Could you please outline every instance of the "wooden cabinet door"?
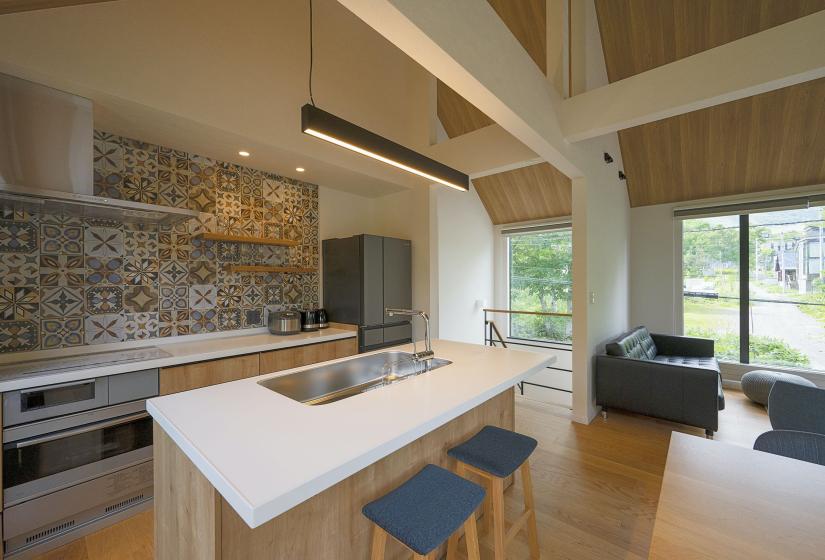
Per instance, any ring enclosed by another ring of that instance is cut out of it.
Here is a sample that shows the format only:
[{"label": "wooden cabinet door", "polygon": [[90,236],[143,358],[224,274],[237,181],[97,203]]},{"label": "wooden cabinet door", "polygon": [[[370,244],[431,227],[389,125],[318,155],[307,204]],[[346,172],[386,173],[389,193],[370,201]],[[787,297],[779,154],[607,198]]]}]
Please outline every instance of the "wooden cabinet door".
[{"label": "wooden cabinet door", "polygon": [[188,364],[167,368],[162,368],[160,372],[160,394],[165,395],[241,379],[258,375],[259,371],[259,354],[250,354],[241,356]]},{"label": "wooden cabinet door", "polygon": [[260,374],[276,372],[311,364],[349,356],[357,354],[357,338],[349,338],[334,341],[265,352],[260,354]]}]

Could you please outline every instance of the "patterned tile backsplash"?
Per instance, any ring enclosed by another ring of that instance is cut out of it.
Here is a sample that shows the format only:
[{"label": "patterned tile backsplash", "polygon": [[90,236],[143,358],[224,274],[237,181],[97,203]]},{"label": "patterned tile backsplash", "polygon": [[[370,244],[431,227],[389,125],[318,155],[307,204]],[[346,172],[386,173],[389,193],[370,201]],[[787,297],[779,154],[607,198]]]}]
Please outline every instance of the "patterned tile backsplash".
[{"label": "patterned tile backsplash", "polygon": [[[32,215],[8,212],[0,216],[0,352],[25,351],[262,327],[266,309],[298,309],[319,305],[319,274],[229,273],[226,264],[235,263],[311,267],[319,266],[318,186],[256,170],[97,131],[94,140],[95,194],[196,210],[200,217],[174,226],[155,226],[58,215]],[[204,231],[293,239],[302,243],[290,248],[195,240],[193,235]]]}]

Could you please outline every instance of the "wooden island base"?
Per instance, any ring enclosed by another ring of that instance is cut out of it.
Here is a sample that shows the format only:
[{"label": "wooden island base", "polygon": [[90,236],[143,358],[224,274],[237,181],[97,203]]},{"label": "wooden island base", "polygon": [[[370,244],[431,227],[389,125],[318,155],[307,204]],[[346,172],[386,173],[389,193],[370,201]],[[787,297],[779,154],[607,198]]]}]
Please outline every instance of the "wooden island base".
[{"label": "wooden island base", "polygon": [[[469,438],[485,425],[494,425],[509,429],[514,429],[514,391],[509,389],[453,420],[255,529],[251,529],[222,498],[212,485],[158,425],[154,426],[155,515],[156,559],[161,560],[261,560],[307,558],[318,559],[369,558],[372,526],[361,513],[362,506],[398,486],[430,462],[450,469],[454,462],[445,454],[449,448]],[[388,544],[385,558],[407,558],[410,552],[392,539]]]}]

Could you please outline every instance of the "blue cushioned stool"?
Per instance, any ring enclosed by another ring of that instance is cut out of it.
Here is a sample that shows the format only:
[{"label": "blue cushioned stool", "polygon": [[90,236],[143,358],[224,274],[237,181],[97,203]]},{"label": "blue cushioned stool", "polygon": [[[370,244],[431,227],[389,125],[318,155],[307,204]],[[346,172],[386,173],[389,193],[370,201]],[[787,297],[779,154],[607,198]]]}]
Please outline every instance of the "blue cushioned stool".
[{"label": "blue cushioned stool", "polygon": [[[433,465],[427,465],[417,474],[384,496],[364,506],[363,514],[375,524],[372,545],[372,560],[383,559],[387,533],[413,551],[415,559],[435,558],[436,549],[463,526],[465,530],[469,560],[479,560],[478,539],[474,512],[484,500],[485,492],[482,487],[443,468]],[[450,557],[454,556],[458,540],[450,538]]]},{"label": "blue cushioned stool", "polygon": [[[531,558],[535,559],[539,558],[539,551],[535,509],[529,463],[529,457],[537,446],[537,440],[524,435],[494,426],[485,426],[482,430],[465,442],[449,450],[447,454],[457,460],[456,472],[463,477],[468,473],[481,477],[488,485],[489,491],[484,504],[484,527],[489,530],[492,520],[492,529],[494,533],[495,560],[504,560],[506,555],[505,550],[508,542],[514,538],[522,528],[526,529],[530,548]],[[514,474],[516,470],[520,470],[523,485],[525,509],[521,516],[512,525],[509,531],[505,532],[504,509],[504,482],[507,477]]]}]

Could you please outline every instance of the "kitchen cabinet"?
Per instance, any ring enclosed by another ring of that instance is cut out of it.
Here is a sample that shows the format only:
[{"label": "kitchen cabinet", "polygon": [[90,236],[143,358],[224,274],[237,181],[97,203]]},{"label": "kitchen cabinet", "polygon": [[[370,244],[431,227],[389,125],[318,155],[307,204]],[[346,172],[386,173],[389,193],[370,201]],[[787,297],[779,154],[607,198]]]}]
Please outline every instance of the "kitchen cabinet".
[{"label": "kitchen cabinet", "polygon": [[241,356],[188,364],[167,368],[162,368],[160,372],[160,394],[165,395],[236,380],[254,376],[259,374],[259,355],[255,353]]},{"label": "kitchen cabinet", "polygon": [[354,355],[358,353],[357,338],[348,338],[328,342],[282,349],[260,353],[260,374],[269,373]]}]

